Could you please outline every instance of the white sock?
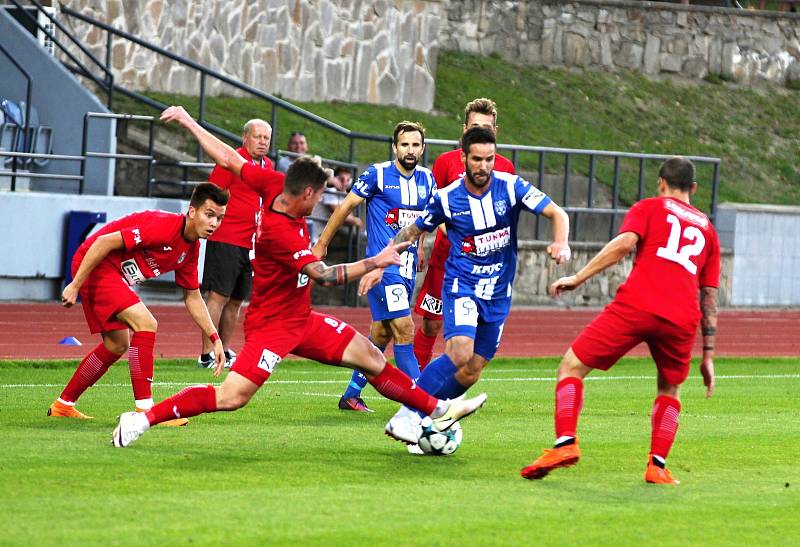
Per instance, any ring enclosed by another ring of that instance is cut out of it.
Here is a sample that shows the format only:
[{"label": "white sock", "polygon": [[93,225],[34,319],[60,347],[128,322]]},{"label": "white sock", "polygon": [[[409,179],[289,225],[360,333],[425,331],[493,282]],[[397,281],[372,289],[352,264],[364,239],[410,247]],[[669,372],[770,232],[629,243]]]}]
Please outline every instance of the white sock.
[{"label": "white sock", "polygon": [[154,406],[154,402],[152,398],[147,398],[149,399],[135,400],[135,406],[140,409],[145,411],[149,410]]},{"label": "white sock", "polygon": [[59,402],[65,405],[74,407],[76,404],[77,403],[73,402],[66,401],[59,397],[57,400]]}]

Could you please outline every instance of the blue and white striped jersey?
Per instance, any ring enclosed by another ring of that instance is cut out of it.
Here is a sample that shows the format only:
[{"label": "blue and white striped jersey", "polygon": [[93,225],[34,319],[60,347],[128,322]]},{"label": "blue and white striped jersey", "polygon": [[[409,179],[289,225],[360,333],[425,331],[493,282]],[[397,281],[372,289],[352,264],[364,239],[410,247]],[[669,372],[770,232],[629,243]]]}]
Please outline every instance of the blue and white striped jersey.
[{"label": "blue and white striped jersey", "polygon": [[517,245],[517,227],[520,210],[525,209],[537,215],[552,201],[549,197],[519,176],[493,170],[489,189],[481,196],[471,194],[466,188],[462,178],[439,190],[427,207],[423,216],[415,221],[418,228],[431,232],[441,223],[445,223],[451,247],[446,263],[443,289],[455,295],[471,296],[484,300],[510,297],[516,267]]},{"label": "blue and white striped jersey", "polygon": [[[366,169],[354,184],[351,191],[355,194],[367,200],[367,219],[366,226],[367,240],[366,257],[375,256],[394,238],[401,229],[413,223],[422,213],[432,196],[437,190],[431,171],[418,165],[411,176],[407,178],[400,173],[393,161],[374,164]],[[386,273],[397,273],[407,279],[415,279],[417,247],[416,243],[400,256],[405,260],[402,266],[392,266],[386,269]]]}]

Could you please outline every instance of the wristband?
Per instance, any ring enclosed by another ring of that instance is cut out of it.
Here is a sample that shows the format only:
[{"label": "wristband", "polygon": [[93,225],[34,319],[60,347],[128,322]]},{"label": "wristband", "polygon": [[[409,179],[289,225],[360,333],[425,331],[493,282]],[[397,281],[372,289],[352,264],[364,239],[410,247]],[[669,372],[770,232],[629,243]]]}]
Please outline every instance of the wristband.
[{"label": "wristband", "polygon": [[216,343],[220,338],[217,332],[213,332],[210,336],[209,334],[209,338],[212,343]]},{"label": "wristband", "polygon": [[716,348],[713,346],[703,346],[703,351],[712,351]]}]

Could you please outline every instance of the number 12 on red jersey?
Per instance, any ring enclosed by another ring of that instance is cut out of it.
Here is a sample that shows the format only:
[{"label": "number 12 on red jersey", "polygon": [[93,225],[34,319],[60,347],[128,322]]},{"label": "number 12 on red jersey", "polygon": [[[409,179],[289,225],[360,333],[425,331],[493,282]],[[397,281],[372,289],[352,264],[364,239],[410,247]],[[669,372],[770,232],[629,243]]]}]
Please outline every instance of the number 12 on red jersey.
[{"label": "number 12 on red jersey", "polygon": [[[665,247],[658,248],[657,252],[657,256],[674,262],[679,264],[692,274],[696,276],[697,270],[697,265],[692,262],[691,258],[699,255],[703,251],[706,242],[703,234],[700,229],[694,226],[687,226],[683,231],[679,220],[674,214],[668,214],[666,218],[667,222],[671,225],[668,241]],[[681,236],[692,242],[680,247]]]}]

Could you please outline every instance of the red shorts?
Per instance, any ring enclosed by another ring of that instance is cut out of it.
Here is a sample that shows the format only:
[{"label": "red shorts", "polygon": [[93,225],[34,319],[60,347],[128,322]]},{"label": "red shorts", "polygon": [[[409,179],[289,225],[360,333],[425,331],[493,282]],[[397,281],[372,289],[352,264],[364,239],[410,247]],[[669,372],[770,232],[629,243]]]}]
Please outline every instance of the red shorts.
[{"label": "red shorts", "polygon": [[330,316],[312,311],[306,319],[298,322],[279,322],[262,325],[256,330],[246,332],[244,345],[237,357],[231,370],[243,376],[260,386],[268,379],[276,365],[289,353],[326,364],[337,365],[341,364],[344,351],[357,332],[350,325]]},{"label": "red shorts", "polygon": [[425,275],[422,286],[419,293],[414,312],[424,318],[442,321],[442,301],[441,296],[444,273],[444,268],[434,267],[429,266]]},{"label": "red shorts", "polygon": [[612,302],[584,329],[571,346],[574,353],[583,364],[596,369],[607,370],[629,351],[641,342],[646,342],[653,358],[660,373],[670,384],[679,385],[684,382],[689,373],[691,354],[697,330],[697,324],[680,326],[660,317],[624,304]]},{"label": "red shorts", "polygon": [[[116,319],[116,314],[140,302],[140,298],[125,281],[120,272],[105,263],[100,263],[91,273],[79,291],[82,302],[82,307],[89,329],[92,334],[109,332],[115,330],[128,330],[128,325]],[[73,263],[72,271],[73,277],[76,272],[78,264]]]}]

